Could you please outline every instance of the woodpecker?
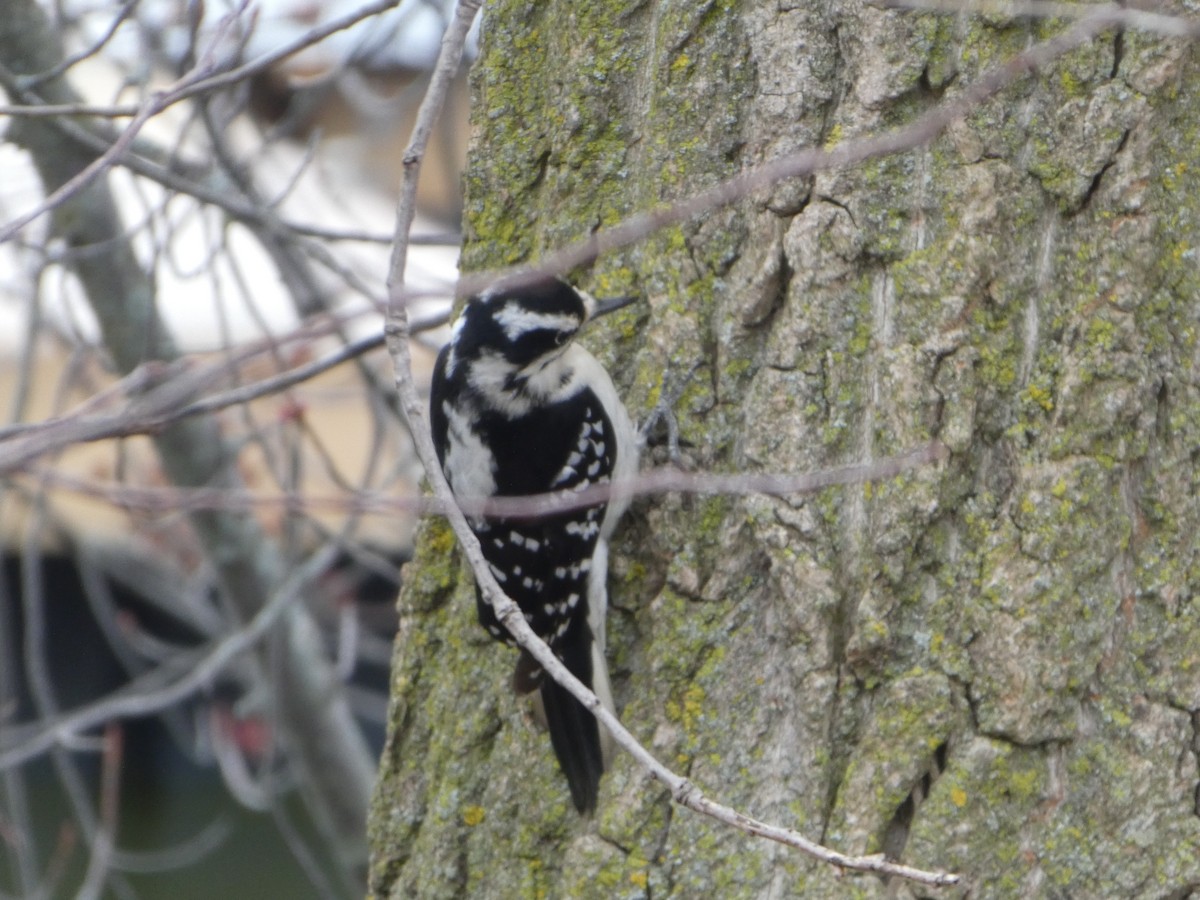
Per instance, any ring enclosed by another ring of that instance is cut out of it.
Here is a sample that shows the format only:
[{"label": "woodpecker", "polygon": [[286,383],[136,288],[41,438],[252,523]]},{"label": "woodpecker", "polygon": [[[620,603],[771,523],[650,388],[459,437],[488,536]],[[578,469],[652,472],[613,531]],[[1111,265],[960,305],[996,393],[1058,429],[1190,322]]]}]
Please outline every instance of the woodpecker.
[{"label": "woodpecker", "polygon": [[[635,430],[605,368],[574,339],[586,322],[633,302],[631,297],[599,302],[561,279],[547,279],[519,288],[494,287],[467,302],[434,366],[429,413],[439,462],[456,497],[470,500],[548,494],[570,495],[595,484],[613,483],[614,492],[606,502],[534,519],[467,516],[491,570],[503,591],[516,602],[528,623],[578,679],[593,690],[611,712],[613,705],[605,657],[606,580],[609,538],[628,503],[619,486],[636,474],[638,446]],[[521,650],[513,685],[521,694],[539,689],[553,748],[566,777],[575,807],[584,815],[595,809],[599,779],[606,767],[608,752],[595,717]],[[479,623],[497,640],[514,643],[476,585]]]}]

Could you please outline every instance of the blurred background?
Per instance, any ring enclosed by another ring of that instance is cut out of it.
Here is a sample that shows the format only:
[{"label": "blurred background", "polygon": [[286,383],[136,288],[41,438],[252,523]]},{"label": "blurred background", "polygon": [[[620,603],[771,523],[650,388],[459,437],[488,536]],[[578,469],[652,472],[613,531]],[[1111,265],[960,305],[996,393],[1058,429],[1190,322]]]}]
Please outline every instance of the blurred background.
[{"label": "blurred background", "polygon": [[[325,561],[301,599],[322,657],[375,765],[382,744],[399,568],[410,552],[419,474],[393,394],[391,366],[379,339],[401,159],[453,2],[412,0],[369,7],[358,0],[126,0],[38,0],[60,44],[58,70],[31,77],[0,63],[0,229],[39,210],[47,197],[34,160],[13,129],[35,118],[41,88],[61,73],[89,115],[68,120],[110,144],[139,105],[200,67],[237,74],[247,63],[272,58],[222,87],[181,100],[147,122],[129,153],[103,175],[116,201],[122,232],[153,288],[158,317],[181,354],[164,372],[143,369],[123,378],[103,340],[92,299],[74,271],[75,255],[108,251],[65,245],[49,215],[37,215],[0,243],[0,812],[0,897],[337,897],[361,895],[360,862],[333,845],[296,753],[305,729],[281,733],[273,656],[243,652],[200,676],[200,661],[246,624],[191,516],[198,509],[248,521],[289,574],[322,551]],[[429,292],[410,312],[421,328],[413,344],[419,379],[427,379],[456,270],[468,92],[461,72],[425,160],[407,282]],[[157,430],[129,414],[147,371],[154,384],[180,375],[181,407],[212,421],[234,457],[239,489],[181,489],[170,482],[152,442]],[[187,679],[194,683],[166,703],[155,691]],[[88,727],[61,727],[83,712]]]}]

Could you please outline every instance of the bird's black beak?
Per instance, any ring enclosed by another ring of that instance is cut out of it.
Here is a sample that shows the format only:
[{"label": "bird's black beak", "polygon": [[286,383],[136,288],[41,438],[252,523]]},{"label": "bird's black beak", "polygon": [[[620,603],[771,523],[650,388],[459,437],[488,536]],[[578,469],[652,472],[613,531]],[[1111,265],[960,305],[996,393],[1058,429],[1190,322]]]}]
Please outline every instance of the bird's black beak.
[{"label": "bird's black beak", "polygon": [[594,319],[621,309],[637,301],[639,298],[635,296],[626,296],[613,298],[597,300],[591,318]]}]

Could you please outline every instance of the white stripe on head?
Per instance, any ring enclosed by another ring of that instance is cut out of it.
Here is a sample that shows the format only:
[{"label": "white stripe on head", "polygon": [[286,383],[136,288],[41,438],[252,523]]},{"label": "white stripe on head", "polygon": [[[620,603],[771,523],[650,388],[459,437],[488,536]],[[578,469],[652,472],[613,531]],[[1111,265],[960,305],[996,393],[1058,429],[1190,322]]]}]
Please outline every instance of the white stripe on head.
[{"label": "white stripe on head", "polygon": [[538,330],[563,331],[573,332],[579,328],[582,323],[578,317],[566,314],[554,314],[531,311],[516,301],[510,301],[502,306],[494,315],[495,320],[503,329],[509,340],[514,340],[523,334]]}]

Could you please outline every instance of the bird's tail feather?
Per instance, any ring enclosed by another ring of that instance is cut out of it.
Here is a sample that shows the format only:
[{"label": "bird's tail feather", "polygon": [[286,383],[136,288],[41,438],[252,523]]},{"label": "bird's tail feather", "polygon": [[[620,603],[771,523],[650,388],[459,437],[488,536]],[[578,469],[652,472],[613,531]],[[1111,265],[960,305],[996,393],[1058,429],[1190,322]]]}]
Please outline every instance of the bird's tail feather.
[{"label": "bird's tail feather", "polygon": [[[513,688],[519,695],[538,691],[536,710],[548,729],[556,756],[569,784],[574,804],[581,813],[588,813],[595,808],[600,777],[612,762],[613,742],[608,732],[600,726],[594,716],[566,689],[549,677],[531,655],[522,650],[514,672]],[[595,693],[604,707],[615,715],[615,708],[602,639],[595,638],[589,622],[580,622],[555,645],[556,653],[572,673]],[[603,629],[606,600],[601,583],[598,595],[594,588],[589,619],[598,619],[598,626]]]},{"label": "bird's tail feather", "polygon": [[[562,770],[567,779],[574,804],[581,813],[590,813],[596,807],[599,779],[607,767],[597,719],[566,689],[543,673],[540,692],[552,745]],[[594,686],[594,642],[587,625],[571,629],[574,635],[569,635],[556,648],[565,665],[580,681],[590,688]],[[601,668],[601,678],[608,703],[612,705],[606,669]]]}]

